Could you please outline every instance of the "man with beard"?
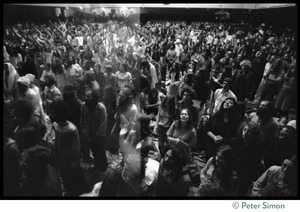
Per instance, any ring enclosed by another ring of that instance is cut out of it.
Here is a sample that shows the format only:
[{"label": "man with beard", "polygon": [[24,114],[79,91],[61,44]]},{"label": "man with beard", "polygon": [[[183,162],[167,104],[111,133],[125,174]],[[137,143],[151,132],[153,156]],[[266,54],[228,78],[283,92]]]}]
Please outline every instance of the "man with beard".
[{"label": "man with beard", "polygon": [[272,156],[275,146],[275,142],[277,137],[279,124],[277,122],[273,117],[273,113],[274,109],[273,103],[269,100],[262,100],[259,105],[258,109],[256,113],[255,112],[250,114],[248,119],[251,121],[255,122],[261,128],[262,132],[263,156],[264,168],[266,169],[270,167],[272,162],[273,154]]},{"label": "man with beard", "polygon": [[87,89],[85,93],[84,103],[82,105],[81,110],[81,114],[80,123],[82,131],[82,144],[83,158],[89,158],[89,148],[91,148],[94,157],[95,169],[98,171],[105,171],[107,167],[107,160],[105,152],[106,126],[107,128],[107,115],[105,106],[102,103],[98,102],[99,97],[97,90],[93,89]]},{"label": "man with beard", "polygon": [[188,196],[190,185],[191,187],[191,180],[187,172],[182,169],[186,164],[187,160],[185,150],[183,146],[177,145],[168,149],[165,154],[163,159],[161,160],[159,170],[159,174],[156,185],[155,196]]}]

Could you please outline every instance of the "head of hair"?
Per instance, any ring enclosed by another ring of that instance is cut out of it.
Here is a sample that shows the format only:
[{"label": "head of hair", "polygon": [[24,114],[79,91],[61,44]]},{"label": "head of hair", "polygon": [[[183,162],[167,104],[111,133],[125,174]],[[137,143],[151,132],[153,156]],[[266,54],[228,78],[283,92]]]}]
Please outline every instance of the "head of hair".
[{"label": "head of hair", "polygon": [[178,121],[176,123],[176,127],[179,129],[183,128],[182,127],[182,123],[180,118],[182,111],[186,110],[189,116],[189,119],[186,125],[187,130],[188,129],[192,129],[194,127],[192,115],[189,109],[185,108],[184,108],[182,109],[181,109],[179,114]]},{"label": "head of hair", "polygon": [[170,161],[166,163],[163,163],[165,169],[170,170],[172,170],[173,174],[174,175],[179,177],[182,172],[183,168],[186,164],[188,160],[186,152],[186,149],[182,146],[178,145],[174,146],[167,145],[164,149],[163,154],[163,158],[170,149],[172,152],[172,156]]},{"label": "head of hair", "polygon": [[227,82],[230,87],[232,86],[232,79],[228,77],[224,79],[223,82]]},{"label": "head of hair", "polygon": [[50,85],[54,85],[55,84],[55,80],[53,76],[51,75],[46,75],[45,78],[47,78],[49,82]]},{"label": "head of hair", "polygon": [[16,116],[22,120],[24,122],[30,121],[29,120],[30,118],[33,113],[33,109],[34,109],[33,105],[31,101],[27,99],[17,99],[13,104],[14,111]]},{"label": "head of hair", "polygon": [[50,105],[50,110],[53,111],[54,114],[57,122],[58,121],[64,122],[68,120],[69,114],[69,106],[65,101],[61,100],[55,100],[57,101],[53,101]]},{"label": "head of hair", "polygon": [[190,96],[190,97],[192,100],[195,99],[195,94],[196,96],[194,89],[190,87],[186,86],[184,86],[181,91],[181,96],[182,94],[181,98],[182,98],[184,93],[186,92],[191,95]]},{"label": "head of hair", "polygon": [[274,102],[272,100],[266,99],[261,99],[260,103],[258,104],[258,108],[261,102],[265,102],[265,101],[267,102],[267,106],[264,110],[263,116],[265,117],[269,117],[273,116],[274,110]]},{"label": "head of hair", "polygon": [[40,189],[44,182],[45,177],[47,174],[47,165],[50,163],[51,159],[51,151],[49,148],[39,145],[34,145],[26,150],[23,154],[23,158],[26,164],[26,169],[25,167],[24,173],[26,176],[28,180],[29,192],[33,195],[37,196],[39,193]]},{"label": "head of hair", "polygon": [[128,72],[129,67],[128,67],[127,63],[120,63],[120,65],[122,65],[124,69],[124,72]]},{"label": "head of hair", "polygon": [[168,96],[170,95],[166,96],[162,101],[161,106],[162,109],[168,111],[169,115],[172,117],[174,116],[175,112],[176,103],[175,102],[175,97],[173,96]]},{"label": "head of hair", "polygon": [[63,99],[68,102],[69,101],[73,100],[75,98],[76,94],[75,88],[74,85],[70,84],[68,84],[64,86],[63,91]]},{"label": "head of hair", "polygon": [[126,88],[124,88],[119,92],[119,96],[117,108],[118,108],[119,112],[121,112],[121,113],[125,111],[129,103],[131,103],[133,96],[131,89],[124,87]]},{"label": "head of hair", "polygon": [[113,108],[115,109],[116,108],[117,100],[116,93],[114,88],[110,86],[106,86],[104,89],[104,95],[103,100],[106,107],[109,105]]},{"label": "head of hair", "polygon": [[219,111],[217,113],[223,117],[224,115],[225,110],[224,109],[224,105],[227,99],[228,100],[232,100],[233,102],[233,106],[227,111],[229,116],[228,117],[230,121],[235,121],[240,120],[240,115],[241,114],[237,113],[238,109],[237,101],[233,98],[231,97],[229,97],[225,99],[221,104]]},{"label": "head of hair", "polygon": [[240,126],[237,132],[237,134],[238,138],[242,138],[242,133],[245,126],[248,126],[247,137],[246,135],[245,141],[250,148],[255,148],[259,149],[259,148],[261,145],[262,134],[262,130],[260,128],[255,122],[249,121],[243,121]]},{"label": "head of hair", "polygon": [[219,185],[221,184],[215,183],[204,183],[203,185],[202,183],[198,191],[195,196],[207,196],[211,197],[222,196],[226,196],[226,191]]},{"label": "head of hair", "polygon": [[16,142],[18,146],[20,151],[22,152],[27,149],[39,143],[39,134],[38,130],[34,127],[30,126],[28,126],[19,130],[16,135]]},{"label": "head of hair", "polygon": [[141,68],[143,69],[144,68],[148,69],[150,66],[148,61],[147,60],[143,60],[141,63]]},{"label": "head of hair", "polygon": [[[212,162],[216,167],[216,172],[215,172],[218,179],[220,179],[220,184],[227,192],[229,188],[230,190],[230,183],[229,183],[232,176],[233,164],[234,164],[235,156],[234,151],[231,146],[227,145],[223,145],[219,147],[216,154],[213,158]],[[225,163],[221,166],[216,166],[216,155],[221,152],[224,162]]]}]

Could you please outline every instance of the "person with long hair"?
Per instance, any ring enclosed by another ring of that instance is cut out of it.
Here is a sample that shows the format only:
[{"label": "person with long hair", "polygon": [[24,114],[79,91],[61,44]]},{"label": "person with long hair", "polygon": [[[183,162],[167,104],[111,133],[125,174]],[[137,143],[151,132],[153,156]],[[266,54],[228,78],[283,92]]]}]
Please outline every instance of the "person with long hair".
[{"label": "person with long hair", "polygon": [[173,145],[168,145],[165,154],[163,154],[163,159],[161,159],[160,164],[158,175],[157,183],[156,183],[154,195],[157,196],[188,196],[191,184],[191,180],[188,173],[182,168],[187,164],[187,160],[184,147],[181,145],[171,146]]},{"label": "person with long hair", "polygon": [[234,158],[233,149],[228,145],[222,145],[218,150],[215,155],[208,160],[205,166],[201,171],[200,180],[201,178],[201,184],[214,184],[219,185],[225,190],[227,195],[230,195],[230,192],[233,173],[233,166]]},{"label": "person with long hair", "polygon": [[161,103],[160,99],[158,95],[159,95],[158,91],[155,89],[151,89],[147,95],[146,96],[145,100],[144,109],[145,113],[149,115],[152,114],[155,116],[156,116],[158,112],[158,108]]},{"label": "person with long hair", "polygon": [[237,103],[235,99],[231,97],[228,97],[221,103],[220,110],[216,113],[211,116],[208,121],[206,125],[205,130],[208,136],[208,139],[206,143],[206,155],[208,160],[211,157],[215,154],[218,147],[222,144],[227,142],[235,136],[238,128],[240,124],[240,118],[237,107]]},{"label": "person with long hair", "polygon": [[237,192],[237,196],[246,196],[252,182],[259,176],[261,160],[262,160],[262,132],[258,125],[251,121],[244,121],[239,128],[236,137],[235,137],[229,141],[229,145],[233,148],[234,152],[235,152],[236,158],[234,165],[237,173],[238,179]]},{"label": "person with long hair", "polygon": [[170,127],[173,122],[173,121],[175,118],[175,100],[174,96],[168,95],[162,100],[162,102],[159,108],[157,117],[156,118],[156,123],[155,130],[157,131],[159,144],[159,149],[161,152],[163,148],[168,142],[168,141],[166,133]]},{"label": "person with long hair", "polygon": [[127,136],[129,131],[131,130],[134,125],[137,118],[138,112],[139,114],[137,106],[133,103],[133,95],[131,89],[127,88],[125,88],[120,91],[118,100],[117,101],[117,111],[115,117],[116,123],[116,127],[118,127],[120,131],[119,132],[119,145],[121,152],[126,152],[126,144],[124,147],[124,140],[125,140]]},{"label": "person with long hair", "polygon": [[66,83],[66,75],[64,67],[61,63],[60,59],[56,57],[53,57],[52,60],[52,65],[51,67],[52,71],[55,75],[57,86],[60,90],[61,91],[62,91],[64,86]]},{"label": "person with long hair", "polygon": [[80,121],[81,125],[83,142],[81,142],[83,149],[84,153],[84,157],[89,157],[89,149],[91,148],[94,158],[95,167],[96,171],[105,171],[107,167],[107,160],[105,152],[106,135],[107,119],[107,115],[106,108],[103,103],[99,103],[99,96],[97,90],[93,89],[88,89],[85,93],[84,102],[81,108],[81,117]]},{"label": "person with long hair", "polygon": [[197,144],[197,136],[195,128],[193,124],[192,114],[191,113],[188,109],[185,108],[180,111],[179,115],[178,120],[173,123],[168,130],[166,134],[169,142],[171,145],[175,145],[180,142],[182,143],[190,149],[193,149]]},{"label": "person with long hair", "polygon": [[117,80],[117,89],[116,87],[117,92],[120,92],[123,88],[128,87],[130,87],[132,84],[132,76],[128,71],[128,65],[125,63],[121,63],[119,66],[119,70],[116,74]]}]

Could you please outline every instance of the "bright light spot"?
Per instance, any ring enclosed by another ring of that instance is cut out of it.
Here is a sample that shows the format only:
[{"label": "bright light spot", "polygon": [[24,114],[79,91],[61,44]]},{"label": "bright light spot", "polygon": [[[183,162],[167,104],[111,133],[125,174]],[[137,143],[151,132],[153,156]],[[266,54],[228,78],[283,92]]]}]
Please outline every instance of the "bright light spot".
[{"label": "bright light spot", "polygon": [[128,9],[126,7],[122,7],[121,10],[122,11],[124,11]]},{"label": "bright light spot", "polygon": [[66,9],[69,9],[69,7],[66,7]]},{"label": "bright light spot", "polygon": [[102,8],[101,6],[101,10],[104,10],[103,6]]},{"label": "bright light spot", "polygon": [[84,8],[82,7],[78,7],[82,10]]}]

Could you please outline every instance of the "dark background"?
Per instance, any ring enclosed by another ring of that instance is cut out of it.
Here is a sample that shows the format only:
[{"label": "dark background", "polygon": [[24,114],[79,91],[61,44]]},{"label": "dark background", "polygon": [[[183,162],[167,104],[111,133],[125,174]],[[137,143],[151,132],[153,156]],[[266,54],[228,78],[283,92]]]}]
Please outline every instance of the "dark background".
[{"label": "dark background", "polygon": [[[297,30],[297,7],[285,7],[281,8],[276,8],[252,10],[244,9],[226,9],[226,11],[230,13],[230,20],[223,20],[223,22],[233,22],[240,23],[242,20],[255,26],[259,25],[263,22],[269,26],[273,26],[273,31],[280,31],[287,27],[291,28],[293,30]],[[217,21],[215,13],[220,10],[216,9],[204,9],[202,8],[198,9],[194,8],[190,9],[184,8],[141,8],[140,20],[142,24],[150,20],[163,20],[186,21],[188,24],[192,22],[203,21],[213,22]],[[51,19],[55,18],[55,11],[53,7],[24,6],[14,5],[4,5],[4,24],[11,24],[20,21],[31,21],[37,23],[44,23]]]}]

